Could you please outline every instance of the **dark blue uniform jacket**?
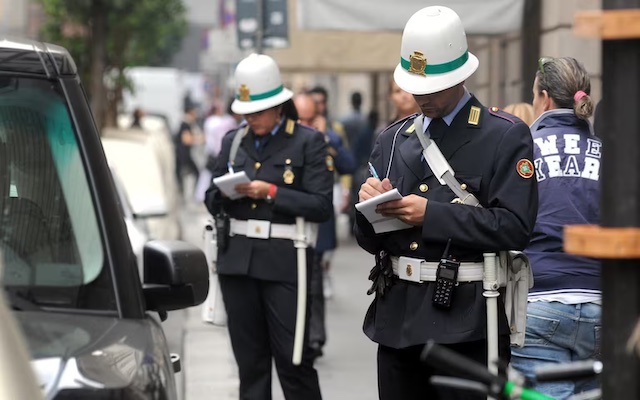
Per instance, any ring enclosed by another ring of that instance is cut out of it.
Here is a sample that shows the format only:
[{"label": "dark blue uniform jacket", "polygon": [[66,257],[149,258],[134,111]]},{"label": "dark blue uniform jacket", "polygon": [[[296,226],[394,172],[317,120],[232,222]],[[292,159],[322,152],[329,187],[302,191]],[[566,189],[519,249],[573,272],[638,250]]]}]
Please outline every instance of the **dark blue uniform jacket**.
[{"label": "dark blue uniform jacket", "polygon": [[[535,221],[538,201],[536,181],[532,173],[522,176],[518,169],[522,164],[521,160],[532,160],[532,140],[528,126],[515,117],[497,110],[489,110],[472,97],[456,116],[440,141],[439,147],[455,172],[458,181],[467,185],[467,189],[477,197],[484,208],[451,203],[456,197],[448,187],[440,184],[422,157],[422,149],[412,123],[416,115],[395,123],[380,134],[369,159],[382,178],[391,164],[389,178],[403,196],[414,194],[428,198],[428,202],[422,226],[376,235],[363,214],[357,213],[355,230],[358,243],[371,254],[383,249],[395,256],[405,256],[438,262],[441,257],[448,239],[452,239],[451,254],[461,261],[483,261],[482,252],[497,252],[501,250],[523,250],[528,243]],[[440,343],[457,343],[483,339],[486,335],[486,306],[481,282],[461,283],[456,287],[451,310],[441,310],[432,306],[434,283],[415,283],[399,280],[384,297],[375,298],[367,313],[364,324],[364,331],[373,341],[394,348],[423,344],[432,339]],[[509,333],[503,310],[500,316],[500,333]]]}]

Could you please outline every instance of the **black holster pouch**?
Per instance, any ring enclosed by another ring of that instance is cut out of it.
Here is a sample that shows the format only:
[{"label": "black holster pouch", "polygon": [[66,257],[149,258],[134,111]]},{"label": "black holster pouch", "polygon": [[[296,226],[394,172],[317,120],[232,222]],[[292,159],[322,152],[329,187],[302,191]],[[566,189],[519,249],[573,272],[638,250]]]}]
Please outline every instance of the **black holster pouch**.
[{"label": "black holster pouch", "polygon": [[216,239],[219,252],[225,252],[228,247],[230,232],[230,220],[228,214],[223,211],[215,215],[214,220],[215,218]]},{"label": "black holster pouch", "polygon": [[395,282],[396,278],[393,273],[392,265],[390,256],[386,251],[382,250],[375,254],[376,265],[371,270],[368,279],[372,281],[372,286],[367,290],[367,295],[370,295],[374,293],[382,297],[391,287]]}]

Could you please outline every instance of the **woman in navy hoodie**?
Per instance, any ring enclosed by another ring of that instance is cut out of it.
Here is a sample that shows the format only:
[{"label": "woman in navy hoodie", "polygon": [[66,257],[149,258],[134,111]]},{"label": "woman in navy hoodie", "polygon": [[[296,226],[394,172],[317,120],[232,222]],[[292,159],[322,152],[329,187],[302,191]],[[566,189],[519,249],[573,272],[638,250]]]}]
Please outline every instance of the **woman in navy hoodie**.
[{"label": "woman in navy hoodie", "polygon": [[[594,110],[590,96],[590,78],[582,64],[570,57],[558,58],[541,58],[533,87],[533,105],[536,118],[531,127],[534,144],[534,162],[539,194],[539,210],[531,241],[525,252],[529,256],[534,274],[534,285],[529,294],[525,346],[512,351],[512,365],[531,378],[535,368],[548,363],[560,363],[600,357],[600,318],[601,314],[600,263],[596,260],[563,252],[563,226],[577,224],[599,224],[599,208],[601,141],[595,136],[588,120]],[[576,393],[599,387],[595,378],[581,381],[537,384],[536,389],[557,399],[566,399]]]}]

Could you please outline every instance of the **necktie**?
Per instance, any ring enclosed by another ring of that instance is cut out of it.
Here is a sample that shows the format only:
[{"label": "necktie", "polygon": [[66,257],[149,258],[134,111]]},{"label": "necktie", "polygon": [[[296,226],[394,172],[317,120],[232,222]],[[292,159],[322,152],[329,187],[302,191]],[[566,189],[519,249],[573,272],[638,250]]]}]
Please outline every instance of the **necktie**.
[{"label": "necktie", "polygon": [[255,142],[258,153],[261,153],[268,142],[271,136],[270,134],[265,134],[267,135],[260,136],[256,136]]},{"label": "necktie", "polygon": [[428,129],[431,139],[439,145],[445,133],[446,128],[448,127],[445,121],[441,118],[436,118],[431,120]]}]

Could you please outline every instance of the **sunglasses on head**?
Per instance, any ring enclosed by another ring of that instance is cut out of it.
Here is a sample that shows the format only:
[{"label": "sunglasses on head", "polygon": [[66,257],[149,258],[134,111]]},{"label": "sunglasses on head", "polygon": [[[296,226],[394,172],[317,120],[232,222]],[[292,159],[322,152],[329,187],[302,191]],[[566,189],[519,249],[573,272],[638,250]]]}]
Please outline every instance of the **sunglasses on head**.
[{"label": "sunglasses on head", "polygon": [[538,59],[538,68],[541,74],[544,74],[544,65],[549,62],[553,60],[553,57],[542,57]]}]

